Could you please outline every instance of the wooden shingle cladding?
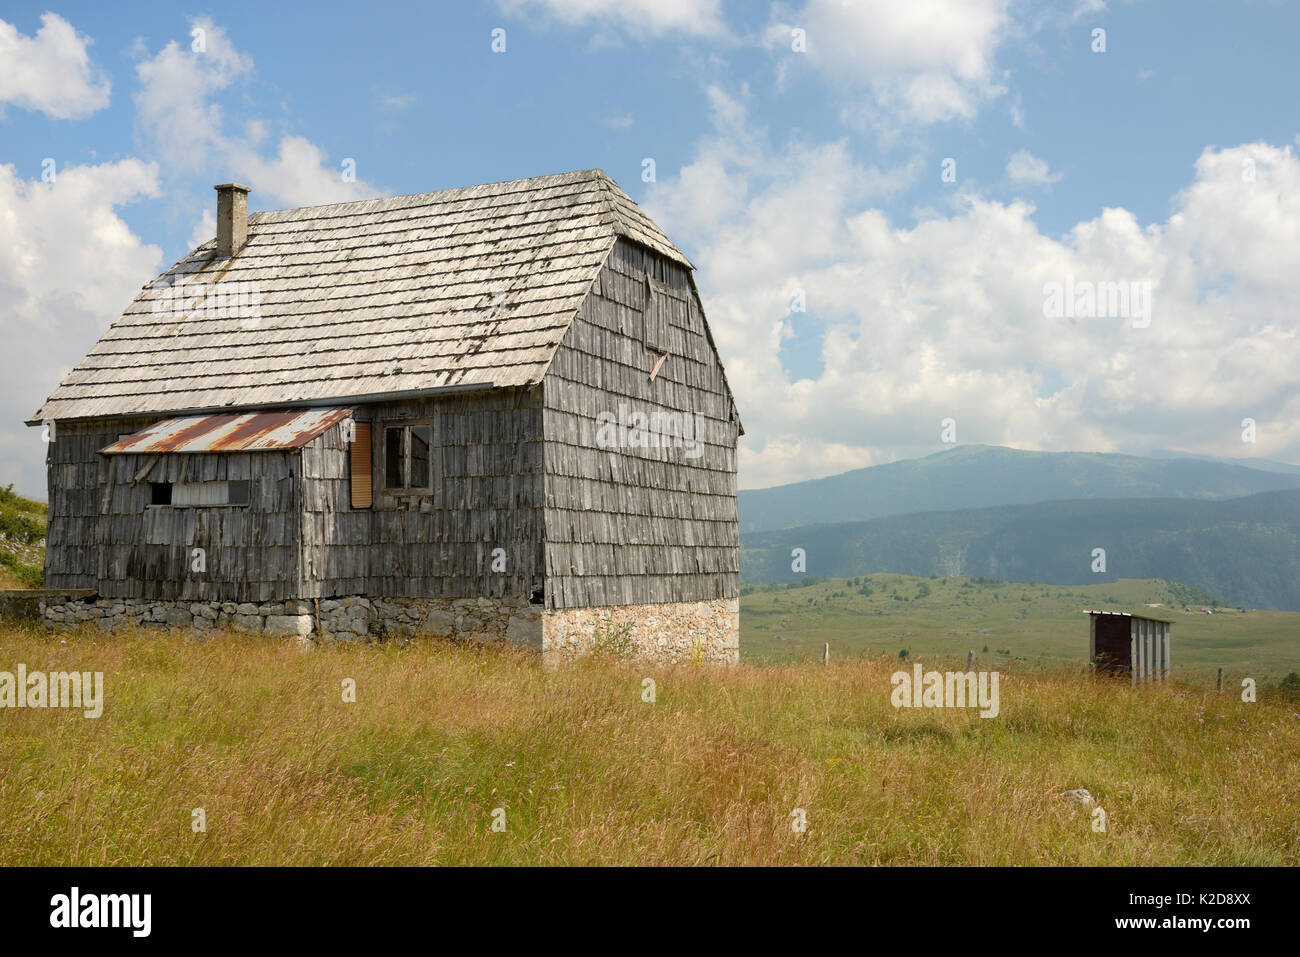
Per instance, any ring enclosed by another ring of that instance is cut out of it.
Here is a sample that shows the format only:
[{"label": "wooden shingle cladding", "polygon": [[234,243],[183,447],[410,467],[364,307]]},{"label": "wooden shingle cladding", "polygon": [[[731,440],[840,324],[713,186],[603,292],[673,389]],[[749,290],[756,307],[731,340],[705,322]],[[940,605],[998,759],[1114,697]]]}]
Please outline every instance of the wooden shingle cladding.
[{"label": "wooden shingle cladding", "polygon": [[[355,411],[356,434],[364,439],[368,426],[374,485],[372,508],[352,508],[350,448],[342,422],[299,449],[276,452],[101,455],[98,451],[143,426],[139,420],[67,425],[49,447],[52,503],[46,570],[52,587],[97,588],[104,598],[182,599],[251,602],[357,594],[396,597],[528,596],[542,588],[541,441],[541,393],[535,388],[362,406]],[[433,437],[431,485],[427,494],[387,493],[380,446],[385,425],[428,422]],[[206,482],[249,479],[249,504],[242,506],[150,506],[152,482]],[[204,570],[193,570],[195,547],[204,548]],[[493,550],[503,549],[505,569],[493,569]]]},{"label": "wooden shingle cladding", "polygon": [[[97,587],[102,597],[260,602],[296,597],[296,585],[301,576],[299,490],[301,486],[299,451],[101,456],[101,508],[96,527]],[[248,480],[248,505],[210,506],[150,506],[151,482],[207,482]],[[196,566],[195,549],[202,549],[202,566]]]},{"label": "wooden shingle cladding", "polygon": [[97,454],[98,450],[139,429],[143,423],[139,420],[118,419],[83,423],[58,423],[52,442],[46,448],[47,476],[49,502],[45,565],[45,585],[50,588],[96,588],[98,584],[97,569],[97,531],[101,503],[100,486],[104,457]]},{"label": "wooden shingle cladding", "polygon": [[[736,497],[736,447],[740,424],[686,267],[628,240],[619,240],[556,355],[544,381],[546,607],[555,608],[692,601],[739,596],[739,560]],[[691,458],[684,448],[603,447],[598,438],[600,413],[618,417],[620,405],[647,414],[697,414],[701,454]],[[681,300],[683,309],[669,311],[667,359],[652,382],[648,375],[658,357],[645,341],[646,276]]]},{"label": "wooden shingle cladding", "polygon": [[[298,562],[297,452],[101,456],[98,451],[146,424],[137,419],[60,425],[47,453],[50,505],[45,567],[48,588],[96,588],[104,598],[267,600],[289,596],[300,573]],[[249,480],[249,505],[204,507],[150,507],[152,482],[206,482]],[[195,573],[193,548],[204,548],[204,571]]]},{"label": "wooden shingle cladding", "polygon": [[[370,424],[373,506],[367,510],[350,508],[348,448],[340,428],[325,434],[303,448],[303,564],[302,597],[360,594],[396,597],[438,597],[449,598],[527,596],[542,587],[541,444],[541,390],[508,389],[472,395],[365,405],[356,410],[357,422]],[[417,422],[431,425],[431,484],[427,493],[388,490],[382,448],[384,428]],[[493,569],[493,550],[504,551],[504,570]]]}]

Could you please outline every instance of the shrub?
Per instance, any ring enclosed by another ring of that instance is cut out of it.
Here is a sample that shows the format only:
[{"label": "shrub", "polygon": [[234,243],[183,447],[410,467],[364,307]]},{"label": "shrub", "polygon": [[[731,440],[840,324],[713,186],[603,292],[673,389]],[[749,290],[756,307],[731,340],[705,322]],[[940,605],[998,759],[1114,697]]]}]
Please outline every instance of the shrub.
[{"label": "shrub", "polygon": [[634,656],[637,650],[636,640],[631,637],[632,623],[628,622],[617,626],[607,620],[601,623],[594,632],[591,648],[591,654],[599,657],[628,658]]},{"label": "shrub", "polygon": [[1294,701],[1300,701],[1300,674],[1294,671],[1292,671],[1280,681],[1278,689],[1287,700]]}]

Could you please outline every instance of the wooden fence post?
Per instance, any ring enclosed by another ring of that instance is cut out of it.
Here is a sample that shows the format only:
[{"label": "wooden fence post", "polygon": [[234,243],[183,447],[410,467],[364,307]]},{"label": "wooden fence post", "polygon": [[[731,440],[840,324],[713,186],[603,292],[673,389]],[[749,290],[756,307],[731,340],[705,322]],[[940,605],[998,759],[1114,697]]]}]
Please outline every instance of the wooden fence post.
[{"label": "wooden fence post", "polygon": [[968,672],[972,671],[974,667],[975,655],[973,649],[968,651],[966,670]]},{"label": "wooden fence post", "polygon": [[1217,693],[1222,694],[1223,690],[1223,670],[1220,666],[1218,670],[1217,683]]},{"label": "wooden fence post", "polygon": [[829,662],[829,642],[824,643],[823,664],[828,666]]}]

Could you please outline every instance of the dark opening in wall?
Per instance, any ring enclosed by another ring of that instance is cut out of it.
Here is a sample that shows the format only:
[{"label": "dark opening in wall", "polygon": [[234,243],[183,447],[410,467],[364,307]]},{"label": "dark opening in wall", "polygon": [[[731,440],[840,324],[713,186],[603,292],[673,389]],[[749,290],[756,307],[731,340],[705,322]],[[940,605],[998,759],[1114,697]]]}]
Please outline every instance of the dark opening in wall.
[{"label": "dark opening in wall", "polygon": [[151,489],[151,505],[170,505],[172,501],[172,483],[166,482],[155,482],[150,483]]}]

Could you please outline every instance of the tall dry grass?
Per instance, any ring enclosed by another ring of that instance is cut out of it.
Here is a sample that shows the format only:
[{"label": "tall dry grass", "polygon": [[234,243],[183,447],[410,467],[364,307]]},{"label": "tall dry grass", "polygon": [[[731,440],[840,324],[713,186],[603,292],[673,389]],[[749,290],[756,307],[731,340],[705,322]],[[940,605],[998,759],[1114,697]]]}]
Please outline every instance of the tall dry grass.
[{"label": "tall dry grass", "polygon": [[[889,678],[900,664],[884,659],[760,668],[663,668],[593,660],[550,672],[524,653],[430,641],[302,650],[294,645],[220,635],[200,641],[155,633],[49,635],[9,627],[0,634],[0,669],[104,671],[107,703],[100,719],[58,710],[0,710],[0,864],[341,864],[1224,864],[1295,864],[1300,856],[1300,806],[1295,799],[1300,722],[1293,706],[1174,686],[1140,691],[1073,673],[1002,673],[1000,716],[983,720],[973,711],[892,708]],[[1088,811],[1057,796],[1078,786],[1090,789],[1108,815],[1107,832],[1095,834]],[[341,682],[356,680],[356,703],[342,702]],[[192,831],[192,809],[204,808],[207,832]],[[805,809],[807,831],[792,830],[793,809]],[[642,701],[645,677],[656,682],[656,702]],[[491,830],[495,808],[505,809],[506,831]]]}]

